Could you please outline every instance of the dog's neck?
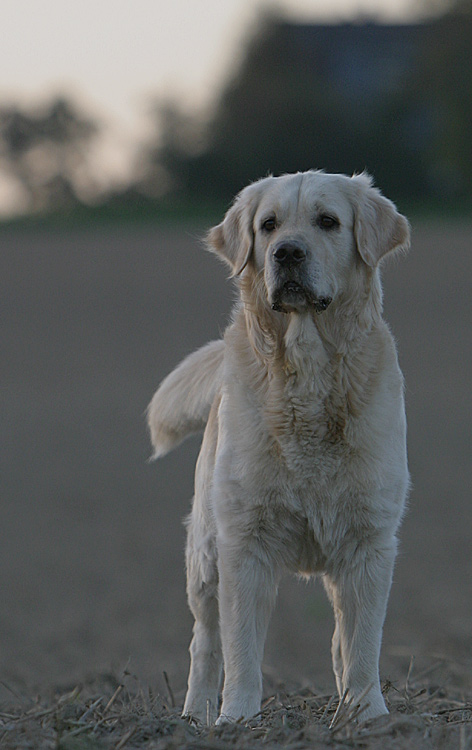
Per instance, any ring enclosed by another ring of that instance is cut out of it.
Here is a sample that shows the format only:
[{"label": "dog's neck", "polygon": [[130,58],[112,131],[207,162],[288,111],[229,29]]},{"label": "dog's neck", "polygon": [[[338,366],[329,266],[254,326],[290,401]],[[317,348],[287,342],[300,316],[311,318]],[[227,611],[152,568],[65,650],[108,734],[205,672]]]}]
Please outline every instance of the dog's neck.
[{"label": "dog's neck", "polygon": [[291,313],[288,317],[288,323],[285,334],[281,343],[279,360],[283,361],[283,368],[287,376],[295,375],[305,382],[312,380],[316,371],[320,371],[328,362],[330,358],[328,351],[317,327],[315,317],[312,313],[308,312],[303,314]]},{"label": "dog's neck", "polygon": [[[344,349],[335,349],[335,323],[329,326],[326,312],[322,315],[326,327],[322,332],[317,322],[319,317],[312,314],[279,316],[277,320],[284,320],[284,325],[275,331],[255,317],[254,310],[238,306],[233,326],[226,333],[232,338],[232,353],[246,364],[242,371],[250,374],[248,381],[252,390],[261,393],[261,403],[266,404],[265,414],[271,425],[273,434],[279,442],[284,434],[296,435],[299,421],[304,430],[307,424],[319,425],[318,413],[324,412],[323,423],[328,426],[332,441],[345,440],[348,420],[362,413],[374,389],[383,352],[383,335],[376,335],[375,324],[351,341],[344,340]],[[289,405],[288,409],[280,408],[282,404]],[[246,335],[239,335],[241,327]]]},{"label": "dog's neck", "polygon": [[355,356],[373,330],[380,325],[382,318],[382,291],[378,271],[373,271],[372,276],[361,290],[357,285],[340,297],[324,312],[319,314],[312,310],[285,314],[273,311],[267,301],[264,289],[260,286],[256,289],[249,281],[241,284],[241,306],[238,315],[242,315],[252,349],[268,370],[282,367],[288,376],[297,374],[308,380],[317,374],[329,361],[338,360]]}]

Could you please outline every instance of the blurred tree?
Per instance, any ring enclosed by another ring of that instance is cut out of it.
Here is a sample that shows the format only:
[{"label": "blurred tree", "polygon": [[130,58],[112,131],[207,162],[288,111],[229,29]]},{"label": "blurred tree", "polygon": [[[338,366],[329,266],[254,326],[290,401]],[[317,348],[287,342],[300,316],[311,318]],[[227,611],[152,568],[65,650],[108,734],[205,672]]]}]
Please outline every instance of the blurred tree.
[{"label": "blurred tree", "polygon": [[446,0],[446,4],[447,12],[457,15],[472,14],[472,0]]},{"label": "blurred tree", "polygon": [[472,140],[469,135],[472,116],[472,0],[458,0],[447,15],[432,25],[424,41],[422,60],[416,75],[412,77],[412,96],[425,111],[429,107],[429,117],[434,123],[431,140],[424,152],[430,189],[442,199],[472,197]]},{"label": "blurred tree", "polygon": [[87,152],[91,142],[98,132],[98,126],[94,121],[79,114],[68,99],[58,98],[45,107],[29,112],[13,105],[0,108],[0,169],[20,182],[26,194],[29,211],[38,211],[64,208],[85,200],[94,193],[94,181],[87,164]]},{"label": "blurred tree", "polygon": [[314,26],[290,24],[273,17],[263,20],[257,34],[249,41],[235,76],[229,81],[207,123],[168,102],[158,110],[160,135],[146,156],[152,168],[148,173],[148,189],[160,179],[159,189],[175,196],[208,197],[227,201],[242,185],[263,174],[322,167],[329,171],[352,172],[367,168],[392,198],[417,201],[472,196],[472,143],[468,132],[472,114],[472,60],[469,53],[472,46],[472,0],[455,0],[446,15],[423,25],[397,26],[360,25]]},{"label": "blurred tree", "polygon": [[238,189],[256,176],[272,172],[289,171],[332,163],[332,168],[341,170],[345,161],[341,156],[342,148],[355,151],[351,132],[346,139],[347,120],[352,117],[335,90],[327,88],[315,69],[307,69],[303,57],[295,59],[293,41],[287,31],[292,27],[271,18],[262,22],[259,32],[249,42],[240,67],[233,79],[229,81],[214,111],[207,121],[187,115],[177,106],[166,103],[158,110],[158,143],[147,155],[152,168],[150,175],[164,169],[168,186],[176,194],[192,196],[205,194],[210,197],[227,200]]},{"label": "blurred tree", "polygon": [[195,115],[190,114],[173,101],[164,101],[153,107],[151,114],[156,124],[157,139],[142,149],[138,171],[141,176],[140,181],[141,190],[151,198],[160,198],[170,192],[188,191],[192,161],[198,158],[206,148],[205,123]]}]

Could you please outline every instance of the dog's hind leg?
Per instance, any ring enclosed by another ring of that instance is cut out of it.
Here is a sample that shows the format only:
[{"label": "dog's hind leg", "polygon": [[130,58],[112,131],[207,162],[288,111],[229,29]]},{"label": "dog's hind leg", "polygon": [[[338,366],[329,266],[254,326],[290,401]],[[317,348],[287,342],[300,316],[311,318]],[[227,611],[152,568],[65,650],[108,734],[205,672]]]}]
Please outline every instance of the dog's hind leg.
[{"label": "dog's hind leg", "polygon": [[192,640],[190,646],[191,661],[188,682],[188,688],[183,713],[197,718],[206,723],[214,723],[218,709],[218,701],[222,672],[222,659],[219,626],[218,599],[218,574],[216,564],[216,551],[214,546],[208,539],[200,538],[196,545],[195,539],[197,535],[192,527],[193,519],[189,526],[187,550],[187,590],[189,606],[195,618]]},{"label": "dog's hind leg", "polygon": [[197,718],[205,723],[214,723],[218,713],[218,700],[222,675],[222,656],[219,621],[217,551],[214,527],[208,495],[211,477],[213,458],[212,444],[217,436],[212,430],[214,414],[210,418],[196,470],[195,497],[192,511],[187,524],[187,592],[189,605],[195,619],[190,651],[191,660],[187,693],[183,713]]}]

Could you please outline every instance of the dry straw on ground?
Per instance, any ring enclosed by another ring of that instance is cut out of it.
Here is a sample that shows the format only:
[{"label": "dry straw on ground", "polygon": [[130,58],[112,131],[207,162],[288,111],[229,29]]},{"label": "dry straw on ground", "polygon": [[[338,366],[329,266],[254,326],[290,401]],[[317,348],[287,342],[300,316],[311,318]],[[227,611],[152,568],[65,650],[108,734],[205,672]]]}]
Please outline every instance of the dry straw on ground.
[{"label": "dry straw on ground", "polygon": [[110,674],[68,692],[48,698],[27,699],[10,687],[11,699],[0,709],[0,748],[42,750],[129,750],[145,748],[151,750],[238,750],[284,748],[288,750],[309,750],[356,748],[368,750],[411,749],[472,750],[472,696],[431,682],[434,665],[416,677],[411,663],[404,685],[384,684],[384,692],[391,715],[364,723],[358,705],[304,688],[293,694],[286,694],[281,687],[266,699],[259,715],[247,722],[219,727],[209,727],[183,720],[166,675],[167,695],[154,694],[126,672],[118,679]]}]

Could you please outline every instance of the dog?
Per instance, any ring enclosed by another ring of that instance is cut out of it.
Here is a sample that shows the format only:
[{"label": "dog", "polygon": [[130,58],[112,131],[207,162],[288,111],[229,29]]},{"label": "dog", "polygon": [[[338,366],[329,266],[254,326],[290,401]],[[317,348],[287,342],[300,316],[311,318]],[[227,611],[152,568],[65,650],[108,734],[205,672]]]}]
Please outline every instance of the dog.
[{"label": "dog", "polygon": [[[205,429],[196,469],[194,505],[187,523],[187,594],[195,622],[190,649],[191,663],[183,715],[219,723],[249,718],[259,712],[262,692],[261,664],[265,638],[281,575],[285,570],[304,576],[320,575],[336,616],[331,656],[339,695],[360,703],[363,720],[387,713],[379,682],[379,654],[400,524],[409,487],[403,383],[394,342],[382,315],[382,295],[379,265],[386,255],[408,250],[410,239],[409,223],[364,173],[350,177],[311,171],[262,179],[241,190],[222,222],[207,234],[208,247],[228,264],[241,296],[223,340],[212,342],[185,359],[163,382],[149,405],[148,420],[155,457],[164,455],[190,434]],[[219,694],[223,675],[222,704],[218,714]]]}]

